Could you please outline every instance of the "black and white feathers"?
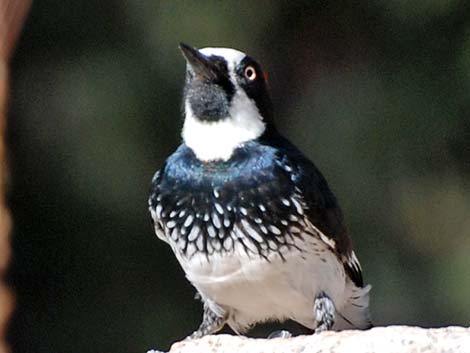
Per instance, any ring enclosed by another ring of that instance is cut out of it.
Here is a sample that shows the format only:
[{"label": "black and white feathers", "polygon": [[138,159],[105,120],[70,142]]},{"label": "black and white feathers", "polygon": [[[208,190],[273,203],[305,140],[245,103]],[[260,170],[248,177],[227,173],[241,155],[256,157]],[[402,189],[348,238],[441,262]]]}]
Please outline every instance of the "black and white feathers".
[{"label": "black and white feathers", "polygon": [[223,48],[207,48],[200,51],[182,46],[189,64],[185,92],[185,123],[183,129],[183,143],[167,160],[164,166],[153,178],[149,206],[157,235],[171,246],[188,278],[214,312],[223,312],[229,325],[238,332],[242,332],[256,322],[291,319],[313,329],[317,324],[313,314],[313,302],[318,293],[326,293],[334,302],[338,315],[334,328],[341,329],[349,327],[369,328],[368,299],[369,286],[364,287],[360,265],[352,249],[351,239],[344,225],[342,213],[334,196],[320,172],[299,150],[277,132],[272,121],[270,104],[264,76],[258,63],[241,52]]}]

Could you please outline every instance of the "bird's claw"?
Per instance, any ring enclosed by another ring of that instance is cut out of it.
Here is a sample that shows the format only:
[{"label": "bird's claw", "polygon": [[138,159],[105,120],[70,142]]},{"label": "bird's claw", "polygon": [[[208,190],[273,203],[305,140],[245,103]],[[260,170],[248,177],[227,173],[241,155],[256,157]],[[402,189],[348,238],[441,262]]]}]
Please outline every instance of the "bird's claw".
[{"label": "bird's claw", "polygon": [[278,338],[290,338],[292,337],[292,333],[286,330],[276,330],[278,331],[273,331],[273,332],[269,334],[267,338],[269,339]]}]

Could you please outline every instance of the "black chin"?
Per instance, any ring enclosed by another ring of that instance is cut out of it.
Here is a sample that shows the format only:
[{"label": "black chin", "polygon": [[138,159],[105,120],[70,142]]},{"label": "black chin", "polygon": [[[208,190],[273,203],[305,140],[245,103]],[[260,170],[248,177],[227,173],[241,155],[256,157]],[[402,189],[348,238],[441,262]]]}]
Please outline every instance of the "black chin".
[{"label": "black chin", "polygon": [[227,94],[227,92],[220,86],[203,82],[197,82],[197,81],[187,86],[185,94],[185,101],[189,103],[191,109],[194,116],[199,120],[211,122],[223,120],[229,118],[229,109],[232,96]]}]

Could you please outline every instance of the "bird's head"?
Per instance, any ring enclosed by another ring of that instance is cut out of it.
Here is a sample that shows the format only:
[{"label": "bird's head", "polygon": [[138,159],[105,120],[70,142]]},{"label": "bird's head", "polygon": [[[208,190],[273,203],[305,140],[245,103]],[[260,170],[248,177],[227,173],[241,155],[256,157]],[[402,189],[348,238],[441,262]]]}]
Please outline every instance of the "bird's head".
[{"label": "bird's head", "polygon": [[185,121],[182,135],[187,146],[191,148],[201,161],[229,160],[235,150],[247,142],[258,138],[273,128],[271,102],[267,87],[266,76],[260,65],[253,59],[242,52],[228,48],[204,48],[199,50],[182,43],[180,48],[187,62],[187,68],[184,95],[184,101]]}]

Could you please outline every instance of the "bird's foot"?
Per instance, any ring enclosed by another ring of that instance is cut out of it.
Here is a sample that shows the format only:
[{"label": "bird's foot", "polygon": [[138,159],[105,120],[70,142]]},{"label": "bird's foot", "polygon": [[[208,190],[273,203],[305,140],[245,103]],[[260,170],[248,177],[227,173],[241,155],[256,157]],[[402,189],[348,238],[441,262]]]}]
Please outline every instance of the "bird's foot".
[{"label": "bird's foot", "polygon": [[267,338],[269,339],[276,338],[290,338],[292,337],[292,333],[286,330],[278,330],[269,334]]},{"label": "bird's foot", "polygon": [[[190,335],[186,337],[186,340],[192,339],[196,339],[216,332],[222,329],[225,324],[227,320],[227,315],[217,304],[210,302],[206,301],[204,304],[204,310],[202,323],[200,324],[199,328]],[[220,314],[211,309],[211,306],[215,307]]]},{"label": "bird's foot", "polygon": [[332,300],[322,291],[315,300],[314,305],[314,316],[317,323],[317,328],[315,329],[315,333],[319,333],[324,331],[329,330],[333,327],[335,320],[335,310],[336,312],[335,306]]}]

